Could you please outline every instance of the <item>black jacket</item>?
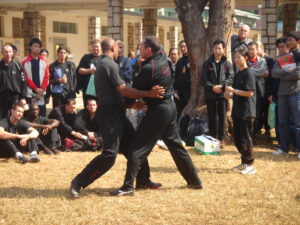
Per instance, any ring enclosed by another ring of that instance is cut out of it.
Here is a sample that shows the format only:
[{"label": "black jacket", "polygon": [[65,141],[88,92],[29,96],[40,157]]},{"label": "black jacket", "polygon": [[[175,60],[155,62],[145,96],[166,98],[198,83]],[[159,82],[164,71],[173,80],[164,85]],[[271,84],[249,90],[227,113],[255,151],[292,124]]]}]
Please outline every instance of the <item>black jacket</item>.
[{"label": "black jacket", "polygon": [[97,120],[96,116],[92,119],[91,120],[87,109],[84,109],[79,111],[75,120],[74,125],[74,129],[79,132],[86,135],[89,133],[87,132],[92,132],[96,133],[97,136],[100,136],[100,131]]},{"label": "black jacket", "polygon": [[174,88],[176,90],[182,91],[185,90],[190,90],[191,88],[191,77],[190,68],[189,57],[187,56],[182,56],[178,61],[176,65],[175,73]]},{"label": "black jacket", "polygon": [[[211,99],[217,99],[218,97],[222,97],[224,96],[225,86],[231,86],[233,82],[234,74],[233,66],[232,65],[227,59],[225,56],[222,56],[220,63],[220,74],[218,77],[217,71],[217,67],[215,62],[214,55],[212,55],[204,62],[201,77],[201,85],[204,87],[205,93],[206,98]],[[223,90],[224,91],[220,94],[215,93],[212,89],[214,85],[222,85]]]},{"label": "black jacket", "polygon": [[0,62],[0,95],[2,94],[9,93],[19,95],[19,99],[24,98],[26,97],[26,93],[27,87],[24,74],[22,65],[18,62],[14,60],[8,63],[8,65],[5,65],[3,60],[1,61]]},{"label": "black jacket", "polygon": [[53,62],[55,63],[50,64],[49,68],[50,72],[50,82],[52,89],[54,85],[60,84],[57,78],[55,78],[54,73],[55,68],[59,68],[62,70],[63,74],[65,74],[67,78],[67,83],[62,85],[63,92],[62,95],[67,96],[69,96],[75,94],[76,90],[77,81],[76,72],[76,67],[74,63],[70,61],[66,61],[66,62],[62,64],[57,61]]}]

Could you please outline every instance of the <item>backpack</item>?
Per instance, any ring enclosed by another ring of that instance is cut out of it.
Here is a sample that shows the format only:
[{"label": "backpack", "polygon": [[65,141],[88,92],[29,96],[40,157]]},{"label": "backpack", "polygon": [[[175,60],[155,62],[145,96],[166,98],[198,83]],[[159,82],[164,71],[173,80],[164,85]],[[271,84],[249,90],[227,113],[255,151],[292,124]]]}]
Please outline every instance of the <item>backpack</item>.
[{"label": "backpack", "polygon": [[208,132],[208,127],[207,123],[202,120],[198,117],[196,117],[190,120],[187,132],[187,137],[186,135],[185,141],[187,146],[194,146],[195,135],[196,136],[198,136],[209,133]]}]

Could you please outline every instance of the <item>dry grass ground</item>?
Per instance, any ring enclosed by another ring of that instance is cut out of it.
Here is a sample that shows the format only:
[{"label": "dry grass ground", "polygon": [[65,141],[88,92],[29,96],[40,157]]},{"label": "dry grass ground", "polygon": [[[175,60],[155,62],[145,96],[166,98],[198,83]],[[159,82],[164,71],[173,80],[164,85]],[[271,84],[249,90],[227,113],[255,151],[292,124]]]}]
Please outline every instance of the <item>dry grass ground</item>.
[{"label": "dry grass ground", "polygon": [[23,165],[16,163],[12,160],[0,160],[0,224],[26,225],[31,224],[53,225],[58,224],[70,225],[77,224],[171,224],[221,224],[300,224],[300,161],[293,155],[282,157],[276,157],[271,154],[270,145],[260,145],[256,150],[256,157],[255,166],[258,174],[245,176],[232,172],[228,170],[240,162],[238,154],[233,146],[229,146],[218,156],[202,156],[189,149],[204,185],[204,190],[192,190],[185,188],[185,182],[178,172],[168,151],[161,150],[156,148],[149,157],[152,179],[163,183],[163,187],[159,190],[145,191],[137,191],[133,197],[109,197],[109,191],[120,186],[123,180],[126,163],[125,159],[121,154],[117,159],[115,166],[106,174],[82,192],[82,198],[75,200],[69,199],[68,189],[72,178],[98,153],[92,152],[79,152],[65,153],[55,156],[49,156],[41,154],[41,162],[37,164],[29,164]]}]

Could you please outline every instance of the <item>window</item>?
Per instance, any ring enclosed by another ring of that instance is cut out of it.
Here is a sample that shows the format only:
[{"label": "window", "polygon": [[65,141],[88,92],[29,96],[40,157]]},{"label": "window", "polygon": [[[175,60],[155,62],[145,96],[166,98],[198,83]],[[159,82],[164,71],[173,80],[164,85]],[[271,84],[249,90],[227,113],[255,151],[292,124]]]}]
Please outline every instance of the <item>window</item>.
[{"label": "window", "polygon": [[77,32],[77,24],[75,23],[60,22],[54,21],[53,24],[53,32],[58,33],[67,33],[76,34]]},{"label": "window", "polygon": [[0,16],[0,37],[3,37],[4,35],[4,17],[2,16]]},{"label": "window", "polygon": [[108,27],[106,26],[101,26],[101,36],[107,36],[108,32]]},{"label": "window", "polygon": [[20,38],[22,37],[21,33],[22,34],[21,22],[21,18],[12,18],[13,26],[13,38]]}]

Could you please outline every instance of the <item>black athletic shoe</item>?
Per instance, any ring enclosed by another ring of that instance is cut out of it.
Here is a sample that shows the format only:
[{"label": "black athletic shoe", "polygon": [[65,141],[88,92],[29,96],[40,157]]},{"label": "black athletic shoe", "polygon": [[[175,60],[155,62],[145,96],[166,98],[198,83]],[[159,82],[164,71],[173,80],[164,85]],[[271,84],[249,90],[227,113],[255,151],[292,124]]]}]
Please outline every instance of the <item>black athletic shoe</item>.
[{"label": "black athletic shoe", "polygon": [[117,190],[111,191],[110,194],[114,196],[126,196],[124,195],[132,196],[134,195],[134,191],[131,189],[127,189],[121,190],[123,189],[119,189]]},{"label": "black athletic shoe", "polygon": [[71,183],[70,192],[70,196],[73,198],[79,198],[80,196],[80,191],[81,187],[76,178],[74,178]]},{"label": "black athletic shoe", "polygon": [[194,189],[203,189],[203,188],[202,184],[189,184],[188,183],[187,188]]},{"label": "black athletic shoe", "polygon": [[47,148],[46,148],[42,151],[46,154],[49,155],[53,155],[53,152]]},{"label": "black athletic shoe", "polygon": [[32,154],[34,155],[30,155],[29,158],[29,162],[34,163],[36,163],[40,161],[40,160],[37,154]]},{"label": "black athletic shoe", "polygon": [[29,160],[28,158],[23,155],[22,155],[17,158],[18,162],[22,163],[23,164],[27,163]]},{"label": "black athletic shoe", "polygon": [[51,149],[52,152],[56,155],[60,153],[60,151],[56,149]]},{"label": "black athletic shoe", "polygon": [[149,182],[142,184],[137,183],[136,185],[136,189],[159,189],[162,185],[161,183],[157,183],[150,181]]}]

